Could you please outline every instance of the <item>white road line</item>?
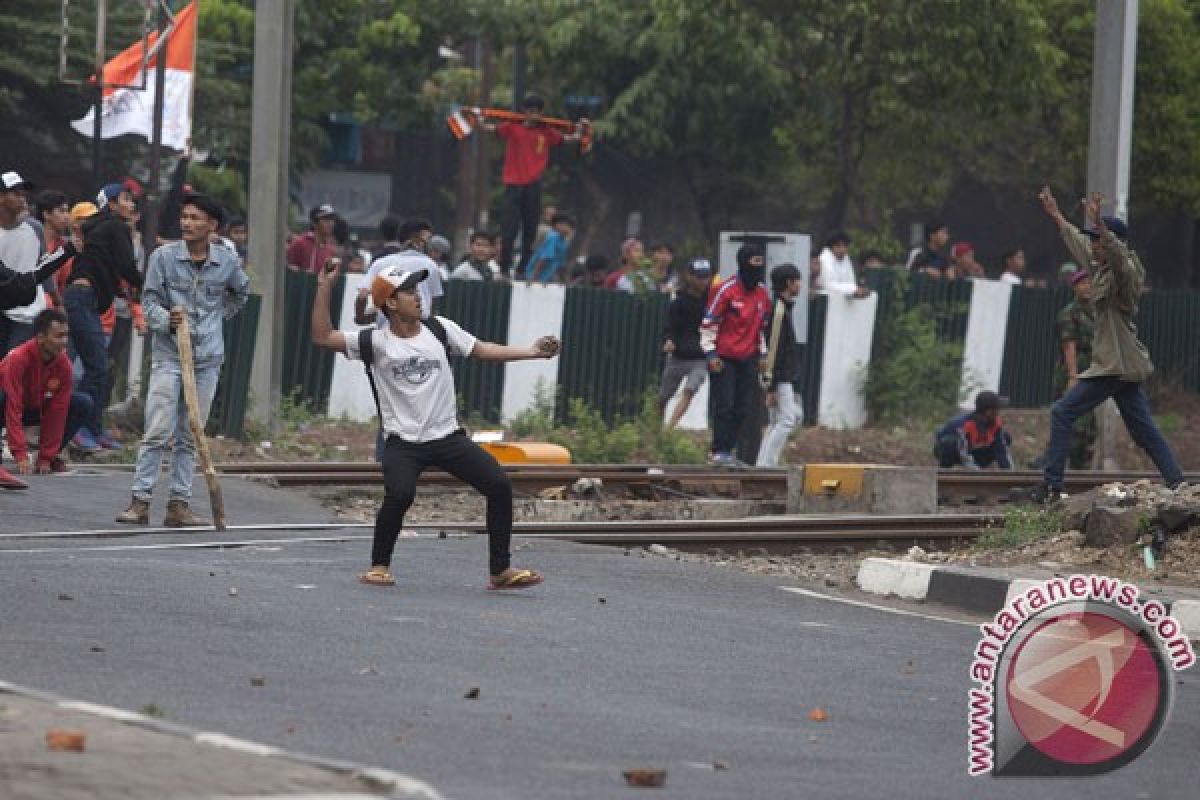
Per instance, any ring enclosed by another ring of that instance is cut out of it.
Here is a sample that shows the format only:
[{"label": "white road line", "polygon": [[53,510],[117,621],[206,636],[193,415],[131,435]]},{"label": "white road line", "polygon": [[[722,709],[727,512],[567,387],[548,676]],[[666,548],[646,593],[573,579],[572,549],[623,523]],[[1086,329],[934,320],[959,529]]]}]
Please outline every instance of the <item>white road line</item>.
[{"label": "white road line", "polygon": [[[0,540],[27,539],[81,538],[98,538],[208,532],[217,532],[213,526],[179,528],[165,527],[144,527],[138,526],[113,529],[102,529],[0,534]],[[343,522],[345,523],[273,523],[234,525],[227,526],[227,531],[272,531],[276,530],[311,531],[374,528],[374,523]],[[439,529],[441,525],[410,525],[409,528],[428,528]]]},{"label": "white road line", "polygon": [[796,587],[779,586],[779,588],[785,591],[816,599],[820,599],[857,607],[861,607],[897,615],[914,617],[976,628],[978,623],[895,608],[826,594]]},{"label": "white road line", "polygon": [[11,554],[73,553],[88,552],[150,551],[183,549],[205,549],[238,548],[261,545],[320,543],[338,543],[372,539],[369,535],[348,535],[337,537],[312,537],[226,541],[193,542],[135,545],[120,545],[81,547],[30,548],[12,549],[8,548],[0,549],[0,555]]}]

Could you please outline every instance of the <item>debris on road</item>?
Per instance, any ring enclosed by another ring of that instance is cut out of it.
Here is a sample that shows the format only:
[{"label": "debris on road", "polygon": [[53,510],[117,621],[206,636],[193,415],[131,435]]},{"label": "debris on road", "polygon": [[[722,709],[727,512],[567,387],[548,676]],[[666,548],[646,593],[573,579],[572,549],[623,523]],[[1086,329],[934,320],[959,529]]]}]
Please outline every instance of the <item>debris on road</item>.
[{"label": "debris on road", "polygon": [[623,772],[623,776],[629,786],[641,788],[659,788],[665,785],[667,774],[666,770],[654,769],[631,769]]},{"label": "debris on road", "polygon": [[237,588],[235,587],[231,587],[228,591],[229,596],[237,596],[239,592]]},{"label": "debris on road", "polygon": [[828,714],[823,709],[818,707],[809,712],[808,717],[811,721],[820,722],[825,722],[828,718]]},{"label": "debris on road", "polygon": [[75,752],[85,752],[86,735],[83,731],[59,729],[50,729],[46,734],[45,738],[48,749],[52,751]]},{"label": "debris on road", "polygon": [[480,687],[470,687],[464,695],[464,699],[478,699],[480,695]]},{"label": "debris on road", "polygon": [[250,679],[251,686],[256,687],[263,687],[265,684],[265,678],[261,676],[252,676]]}]

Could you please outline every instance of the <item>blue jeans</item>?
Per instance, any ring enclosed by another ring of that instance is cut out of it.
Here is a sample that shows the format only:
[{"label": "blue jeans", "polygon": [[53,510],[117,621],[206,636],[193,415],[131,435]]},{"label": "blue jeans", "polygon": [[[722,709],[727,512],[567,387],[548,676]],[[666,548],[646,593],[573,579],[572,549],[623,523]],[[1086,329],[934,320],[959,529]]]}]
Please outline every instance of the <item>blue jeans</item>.
[{"label": "blue jeans", "polygon": [[[139,449],[132,491],[134,498],[149,501],[160,470],[163,456],[173,437],[175,441],[169,488],[169,498],[190,501],[195,463],[195,443],[190,427],[183,392],[181,365],[177,362],[165,360],[152,362],[145,411],[145,432]],[[196,367],[196,381],[200,419],[207,420],[216,390],[221,366]]]},{"label": "blue jeans", "polygon": [[1045,484],[1056,490],[1061,490],[1065,467],[1071,446],[1075,421],[1111,397],[1115,402],[1127,429],[1135,443],[1144,450],[1157,467],[1165,483],[1172,487],[1183,481],[1183,474],[1168,444],[1158,429],[1152,417],[1148,400],[1141,383],[1123,381],[1115,377],[1081,378],[1076,385],[1054,404],[1051,413],[1051,437],[1047,452],[1044,474]]},{"label": "blue jeans", "polygon": [[[90,418],[92,410],[92,402],[90,397],[80,392],[72,391],[71,398],[62,439],[57,448],[55,454],[61,453],[77,432]],[[39,409],[26,409],[23,414],[22,426],[41,426],[41,414]],[[4,424],[6,413],[6,393],[0,389],[0,425]]]},{"label": "blue jeans", "polygon": [[108,402],[109,384],[107,342],[96,306],[95,291],[90,287],[70,284],[64,291],[64,303],[69,322],[71,347],[81,360],[83,367],[83,376],[76,389],[90,396],[94,405],[87,428],[98,433],[102,431],[102,416]]}]

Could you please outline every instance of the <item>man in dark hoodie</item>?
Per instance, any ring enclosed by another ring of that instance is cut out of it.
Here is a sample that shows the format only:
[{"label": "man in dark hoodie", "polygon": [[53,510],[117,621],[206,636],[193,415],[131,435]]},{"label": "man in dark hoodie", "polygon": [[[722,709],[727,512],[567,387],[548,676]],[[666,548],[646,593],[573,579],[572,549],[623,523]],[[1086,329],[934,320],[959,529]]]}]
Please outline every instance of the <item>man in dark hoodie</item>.
[{"label": "man in dark hoodie", "polygon": [[770,299],[765,286],[765,254],[761,245],[744,244],[737,252],[738,274],[723,282],[713,295],[701,326],[701,345],[712,379],[715,420],[710,462],[715,465],[732,466],[738,463],[734,454],[739,431],[759,394],[758,373],[763,368],[766,349],[764,327],[770,308]]},{"label": "man in dark hoodie", "polygon": [[761,446],[756,463],[760,467],[777,467],[791,432],[804,419],[798,386],[803,370],[803,345],[796,340],[793,322],[793,306],[803,290],[801,272],[794,264],[786,263],[776,266],[771,273],[772,291],[777,299],[765,326],[771,339],[775,338],[775,316],[782,313],[778,331],[778,337],[773,362],[767,364],[769,371],[765,375],[767,394],[767,406],[770,410],[770,424]]},{"label": "man in dark hoodie", "polygon": [[92,418],[87,427],[95,431],[104,431],[101,422],[110,391],[107,344],[100,317],[111,307],[121,278],[131,287],[141,289],[143,278],[137,266],[129,221],[137,209],[131,191],[120,183],[105,185],[97,199],[105,202],[103,209],[84,223],[84,248],[74,263],[63,297],[68,317],[72,348],[82,361],[84,373],[77,389],[93,400]]}]

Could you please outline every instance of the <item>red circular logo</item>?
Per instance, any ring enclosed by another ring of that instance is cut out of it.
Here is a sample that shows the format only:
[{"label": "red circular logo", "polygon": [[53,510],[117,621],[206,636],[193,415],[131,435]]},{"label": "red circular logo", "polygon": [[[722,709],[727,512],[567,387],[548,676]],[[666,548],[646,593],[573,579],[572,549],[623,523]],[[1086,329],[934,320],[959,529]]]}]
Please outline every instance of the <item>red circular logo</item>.
[{"label": "red circular logo", "polygon": [[1162,666],[1149,645],[1138,633],[1117,619],[1089,611],[1060,614],[1038,626],[1020,645],[1010,662],[1005,687],[1012,720],[1029,744],[1048,757],[1065,764],[1094,765],[1120,757],[1142,742],[1148,731],[1162,716],[1158,713],[1163,697],[1160,683]]}]

